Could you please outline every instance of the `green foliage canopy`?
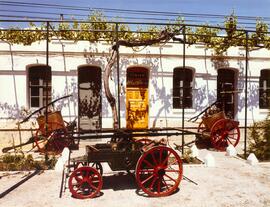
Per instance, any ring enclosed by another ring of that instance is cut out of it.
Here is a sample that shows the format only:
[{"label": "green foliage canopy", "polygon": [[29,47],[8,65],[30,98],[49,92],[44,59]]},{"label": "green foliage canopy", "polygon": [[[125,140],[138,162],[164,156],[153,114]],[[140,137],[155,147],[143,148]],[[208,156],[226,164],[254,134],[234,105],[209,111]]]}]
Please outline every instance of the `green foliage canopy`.
[{"label": "green foliage canopy", "polygon": [[[54,38],[58,38],[62,40],[71,40],[75,41],[84,40],[92,42],[103,40],[113,43],[117,40],[135,41],[143,41],[157,38],[161,31],[166,30],[172,32],[179,31],[180,35],[185,27],[186,41],[187,45],[196,44],[204,44],[206,48],[213,49],[217,55],[222,55],[229,48],[235,46],[243,46],[250,50],[262,47],[265,48],[270,49],[270,37],[268,33],[268,25],[260,19],[257,20],[256,25],[256,30],[252,32],[248,32],[248,37],[245,29],[237,29],[237,17],[233,15],[226,17],[223,27],[212,27],[206,24],[201,26],[191,26],[185,25],[183,18],[179,17],[173,22],[163,26],[158,26],[138,27],[136,31],[133,31],[128,24],[111,22],[108,21],[101,11],[94,11],[88,18],[87,22],[79,22],[75,20],[71,23],[67,22],[61,22],[56,24],[50,23],[47,34],[47,25],[44,23],[38,26],[30,22],[28,30],[15,27],[0,31],[0,40],[8,42],[12,44],[17,44],[30,45],[35,42],[48,39],[50,41]],[[118,31],[117,36],[116,35],[116,30]]]}]

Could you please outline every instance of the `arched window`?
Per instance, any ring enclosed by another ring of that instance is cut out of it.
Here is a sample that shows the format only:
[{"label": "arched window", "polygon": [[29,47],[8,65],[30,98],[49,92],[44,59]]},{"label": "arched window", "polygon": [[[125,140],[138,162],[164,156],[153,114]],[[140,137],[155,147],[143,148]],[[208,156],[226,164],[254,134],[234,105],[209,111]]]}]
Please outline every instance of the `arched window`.
[{"label": "arched window", "polygon": [[259,88],[259,108],[264,109],[269,109],[270,107],[270,69],[264,69],[260,71]]},{"label": "arched window", "polygon": [[101,78],[101,68],[98,66],[85,64],[78,66],[78,93],[79,99],[78,112],[79,118],[78,122],[80,130],[90,130],[101,129],[102,125],[102,106],[101,89],[102,85]]},{"label": "arched window", "polygon": [[[27,66],[26,65],[27,72],[27,76],[28,82],[27,80],[28,88],[28,99],[29,107],[41,107],[47,105],[45,104],[51,102],[51,67],[43,64],[32,64]],[[48,100],[45,99],[48,98]]]},{"label": "arched window", "polygon": [[217,100],[220,104],[220,107],[224,110],[226,115],[230,118],[234,118],[236,113],[237,107],[237,99],[238,95],[237,91],[238,73],[237,69],[231,68],[220,68],[222,69],[218,69],[217,84]]},{"label": "arched window", "polygon": [[194,69],[189,67],[183,68],[185,67],[176,67],[178,68],[174,68],[173,75],[173,108],[177,109],[182,108],[192,108],[193,100],[192,102],[193,96],[192,91],[194,73]]}]

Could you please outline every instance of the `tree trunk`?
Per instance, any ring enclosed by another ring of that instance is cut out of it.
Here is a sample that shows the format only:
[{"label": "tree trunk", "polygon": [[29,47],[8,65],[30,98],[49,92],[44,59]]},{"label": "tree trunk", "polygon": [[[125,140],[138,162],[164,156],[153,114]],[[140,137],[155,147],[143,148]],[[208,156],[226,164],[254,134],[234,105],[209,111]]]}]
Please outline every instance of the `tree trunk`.
[{"label": "tree trunk", "polygon": [[113,120],[113,127],[114,129],[118,129],[119,127],[117,111],[116,105],[116,101],[111,92],[109,86],[109,81],[112,70],[112,67],[116,59],[117,55],[117,51],[115,50],[112,51],[111,57],[107,65],[106,65],[104,77],[104,84],[105,94],[108,101],[112,110]]}]

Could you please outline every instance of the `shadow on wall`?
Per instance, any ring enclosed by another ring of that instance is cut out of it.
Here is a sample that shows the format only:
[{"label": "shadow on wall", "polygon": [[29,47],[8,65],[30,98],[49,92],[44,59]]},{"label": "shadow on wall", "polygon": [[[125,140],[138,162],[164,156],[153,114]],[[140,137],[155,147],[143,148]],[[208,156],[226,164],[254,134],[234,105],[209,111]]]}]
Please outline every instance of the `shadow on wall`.
[{"label": "shadow on wall", "polygon": [[1,103],[0,101],[0,109],[4,115],[5,114],[8,117],[6,118],[15,119],[16,119],[24,116],[22,111],[24,110],[22,109],[23,110],[19,109],[14,103],[14,105],[6,103]]},{"label": "shadow on wall", "polygon": [[[197,91],[196,89],[193,95],[194,99],[194,106],[195,110],[199,112],[203,110],[208,106],[216,101],[216,91],[212,90],[207,91],[207,89],[206,85],[202,87],[200,87]],[[208,99],[208,103],[207,103],[204,101]]]},{"label": "shadow on wall", "polygon": [[[245,95],[244,91],[245,87],[245,60],[239,58],[237,63],[239,66],[239,73],[238,90],[242,91],[241,92],[241,94],[239,93],[238,111],[242,111],[245,107]],[[252,107],[248,107],[251,112],[253,108],[255,108],[259,107],[259,79],[255,82],[250,82],[250,80],[248,80],[248,85],[247,90],[248,88],[247,101],[247,105]],[[245,55],[240,52],[239,53],[238,55],[244,57]],[[249,70],[249,72],[248,76],[251,75]]]},{"label": "shadow on wall", "polygon": [[[172,87],[166,88],[163,82],[162,59],[160,58],[145,58],[139,61],[137,58],[132,58],[120,57],[120,66],[119,71],[122,85],[120,99],[120,111],[123,119],[126,109],[125,90],[126,68],[132,65],[145,65],[150,68],[150,80],[149,84],[151,84],[155,91],[150,91],[150,94],[155,94],[150,97],[149,103],[150,107],[155,106],[157,101],[159,101],[160,108],[156,109],[156,113],[154,119],[153,126],[154,128],[159,117],[166,116],[172,108],[172,96],[171,91]],[[208,99],[209,103],[206,104],[210,104],[216,101],[216,91],[214,90],[207,91],[206,85],[196,90],[195,89],[193,96],[195,111],[201,111],[207,106],[204,101]],[[74,77],[67,87],[63,90],[74,96],[69,98],[69,102],[65,100],[61,100],[55,104],[60,111],[64,107],[70,107],[70,104],[73,104],[72,108],[73,114],[77,114],[78,96],[77,80]],[[0,108],[3,114],[7,115],[8,118],[14,119],[19,118],[21,119],[26,116],[23,108],[17,108],[15,104],[3,103],[0,102]],[[248,106],[258,107],[259,92],[257,83],[249,83],[248,88]],[[86,63],[98,65],[104,70],[106,66],[108,57],[102,56],[97,57],[93,54],[86,51],[84,55]],[[244,70],[245,68],[243,59],[238,60],[239,72],[238,89],[244,89]],[[111,110],[104,93],[102,93],[102,117],[110,117]],[[227,60],[211,59],[213,67],[225,66],[229,67],[229,62]],[[244,93],[239,94],[238,111],[241,111],[245,105],[245,100]],[[53,99],[56,99],[67,94],[52,91]],[[112,73],[112,79],[117,80],[116,63]],[[114,83],[114,88],[110,88],[112,92],[117,91],[118,85],[116,80]],[[171,72],[170,77],[173,78],[173,72]],[[104,89],[103,83],[102,86]]]},{"label": "shadow on wall", "polygon": [[[67,99],[62,99],[58,101],[54,104],[54,109],[56,110],[60,110],[65,107],[69,107],[73,104],[73,113],[76,114],[78,113],[76,111],[78,100],[77,84],[74,78],[68,86],[65,87],[65,91],[68,91],[72,96]],[[20,106],[18,109],[14,103],[14,105],[6,103],[0,103],[0,109],[5,116],[9,119],[17,119],[21,120],[28,116],[31,112],[35,111],[37,109],[34,109],[30,111],[24,106]],[[57,99],[66,95],[68,94],[66,94],[57,92],[53,90],[52,93],[53,100]]]}]

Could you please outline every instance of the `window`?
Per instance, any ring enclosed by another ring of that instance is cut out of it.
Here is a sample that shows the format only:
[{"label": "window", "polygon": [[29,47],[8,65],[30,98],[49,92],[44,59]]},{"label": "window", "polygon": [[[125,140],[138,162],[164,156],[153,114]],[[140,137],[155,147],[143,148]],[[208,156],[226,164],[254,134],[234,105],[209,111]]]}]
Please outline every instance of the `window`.
[{"label": "window", "polygon": [[217,99],[220,105],[219,105],[222,110],[224,110],[225,113],[228,118],[234,118],[236,113],[237,107],[237,97],[238,95],[237,90],[238,70],[233,68],[220,68],[222,69],[218,69],[217,86]]},{"label": "window", "polygon": [[189,68],[177,67],[178,68],[174,68],[173,75],[173,108],[178,109],[183,107],[186,108],[192,108],[192,97],[193,99],[192,92],[193,78],[194,74],[194,70],[193,68]]},{"label": "window", "polygon": [[264,69],[260,71],[259,88],[259,108],[264,109],[269,109],[270,107],[270,69]]},{"label": "window", "polygon": [[[47,105],[45,104],[51,102],[51,67],[46,65],[40,64],[34,64],[36,65],[31,65],[27,66],[28,88],[28,95],[29,107],[41,107]],[[48,97],[48,100],[45,99]]]}]

